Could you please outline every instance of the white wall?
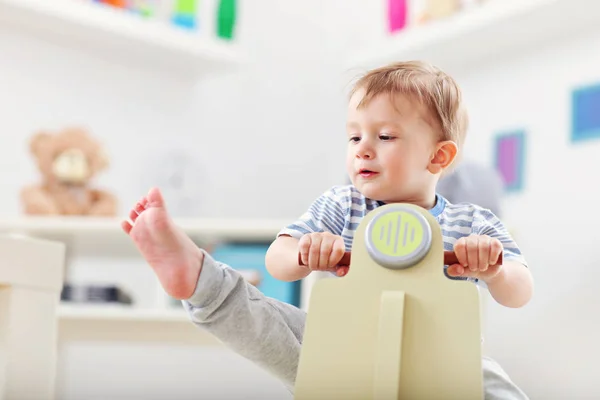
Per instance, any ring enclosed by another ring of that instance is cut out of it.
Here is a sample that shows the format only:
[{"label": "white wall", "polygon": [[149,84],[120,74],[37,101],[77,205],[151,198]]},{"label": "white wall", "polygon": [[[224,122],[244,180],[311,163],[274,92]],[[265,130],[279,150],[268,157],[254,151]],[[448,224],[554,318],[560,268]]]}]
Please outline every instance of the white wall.
[{"label": "white wall", "polygon": [[[0,144],[0,217],[11,217],[21,213],[17,195],[22,186],[37,182],[38,176],[26,145],[29,135],[41,129],[56,130],[70,124],[85,124],[105,144],[112,161],[111,169],[97,178],[97,184],[114,191],[119,197],[122,215],[157,180],[164,165],[163,151],[184,152],[197,163],[193,170],[191,195],[200,196],[199,207],[179,210],[179,214],[219,217],[295,217],[304,211],[315,197],[331,185],[344,181],[344,122],[331,60],[336,60],[336,55],[325,47],[324,30],[328,28],[320,0],[300,2],[291,7],[275,0],[240,1],[239,40],[249,60],[236,71],[199,82],[189,82],[175,77],[141,70],[90,54],[0,28],[0,106],[2,110]],[[63,344],[61,348],[59,387],[61,399],[104,398],[212,398],[286,398],[287,393],[279,383],[262,371],[229,352],[179,346],[149,346],[144,344],[78,342]],[[119,282],[147,282],[150,291],[152,274],[139,258],[122,258],[117,264],[107,258],[98,258],[87,264],[87,269],[100,268],[95,276],[108,281],[107,269],[117,273]],[[81,259],[79,271],[69,271],[71,278],[82,281],[90,277]],[[167,193],[168,201],[177,197]]]},{"label": "white wall", "polygon": [[[509,196],[505,200],[505,222],[514,230],[516,238],[530,265],[536,284],[535,297],[529,305],[518,310],[501,307],[489,299],[486,320],[486,351],[497,360],[532,399],[583,399],[600,397],[597,381],[597,360],[600,354],[597,338],[600,334],[600,318],[598,314],[600,295],[595,289],[600,273],[597,267],[597,229],[600,219],[595,209],[600,190],[596,183],[600,177],[597,163],[600,141],[573,144],[569,143],[570,127],[570,90],[576,86],[600,82],[600,56],[597,50],[600,39],[600,28],[576,38],[568,38],[501,59],[471,66],[455,76],[463,88],[471,115],[471,128],[465,150],[468,157],[492,165],[493,134],[507,130],[525,128],[527,132],[526,187],[525,192]],[[349,52],[356,51],[363,44],[378,40],[385,34],[384,2],[351,1],[337,2],[338,11],[342,6],[347,10],[346,29],[338,38]]]},{"label": "white wall", "polygon": [[274,217],[298,215],[316,195],[332,184],[344,180],[343,147],[337,152],[335,144],[343,138],[343,124],[338,109],[330,106],[332,73],[327,61],[335,56],[324,51],[321,5],[316,1],[303,2],[291,8],[274,1],[264,0],[253,3],[240,1],[239,37],[248,62],[235,71],[198,82],[181,81],[177,76],[159,75],[43,41],[39,38],[22,37],[11,30],[1,30],[0,101],[3,112],[0,180],[5,194],[0,200],[1,215],[10,216],[20,211],[16,192],[26,184],[35,183],[38,177],[26,148],[26,139],[38,129],[58,129],[69,124],[84,124],[105,143],[112,162],[112,169],[98,177],[98,183],[118,193],[123,213],[154,181],[149,174],[156,170],[157,157],[168,150],[184,151],[196,161],[195,179],[201,206],[197,215]]},{"label": "white wall", "polygon": [[596,253],[600,218],[595,209],[595,200],[600,194],[597,183],[600,176],[596,163],[600,141],[573,144],[569,142],[571,89],[582,85],[600,82],[600,57],[596,50],[600,37],[600,29],[588,35],[553,44],[528,54],[471,70],[459,77],[469,103],[472,119],[469,154],[483,162],[491,158],[493,134],[515,128],[525,128],[527,133],[526,189],[523,193],[506,198],[507,217],[516,230],[517,240],[528,260],[536,283],[536,294],[530,305],[518,311],[491,306],[488,321],[488,349],[533,398],[556,399],[597,397],[600,393],[596,384],[597,370],[595,361],[600,354],[597,338],[600,333],[600,318],[597,313],[600,295],[595,288],[600,275],[597,266]]}]

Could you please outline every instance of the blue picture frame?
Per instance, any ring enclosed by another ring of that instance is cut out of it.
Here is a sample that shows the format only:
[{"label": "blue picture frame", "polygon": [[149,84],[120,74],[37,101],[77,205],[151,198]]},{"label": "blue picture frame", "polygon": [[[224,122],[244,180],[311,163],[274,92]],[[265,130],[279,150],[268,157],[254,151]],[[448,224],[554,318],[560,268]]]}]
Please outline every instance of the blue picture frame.
[{"label": "blue picture frame", "polygon": [[600,139],[600,83],[577,88],[572,91],[571,102],[571,132],[570,139],[574,143]]}]

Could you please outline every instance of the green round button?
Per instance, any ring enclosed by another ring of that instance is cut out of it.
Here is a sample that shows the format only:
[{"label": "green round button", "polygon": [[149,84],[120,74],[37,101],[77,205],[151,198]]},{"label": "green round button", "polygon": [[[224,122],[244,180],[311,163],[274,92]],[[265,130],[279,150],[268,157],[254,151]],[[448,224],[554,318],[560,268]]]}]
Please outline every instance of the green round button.
[{"label": "green round button", "polygon": [[369,222],[366,231],[366,244],[369,255],[377,262],[386,268],[395,269],[407,268],[419,262],[429,252],[432,237],[431,228],[426,218],[416,210],[402,205],[389,206]]}]

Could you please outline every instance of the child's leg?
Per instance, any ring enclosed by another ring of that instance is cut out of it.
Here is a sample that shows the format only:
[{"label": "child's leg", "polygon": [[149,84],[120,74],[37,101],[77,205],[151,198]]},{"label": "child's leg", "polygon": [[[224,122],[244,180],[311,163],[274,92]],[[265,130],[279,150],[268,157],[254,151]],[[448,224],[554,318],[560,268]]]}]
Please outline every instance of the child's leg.
[{"label": "child's leg", "polygon": [[252,361],[283,381],[289,390],[293,391],[300,354],[306,317],[305,312],[291,305],[265,296],[256,288],[247,282],[239,272],[215,260],[209,255],[205,253],[202,271],[196,290],[190,298],[183,301],[184,307],[190,315],[193,323],[211,333],[235,352]]},{"label": "child's leg", "polygon": [[261,366],[283,381],[289,389],[293,389],[299,358],[306,315],[301,309],[266,297],[252,285],[248,284],[240,273],[216,261],[204,251],[198,248],[184,232],[174,224],[168,214],[160,192],[154,189],[131,210],[130,218],[133,223],[123,221],[123,229],[128,233],[143,256],[153,269],[166,292],[173,297],[181,299],[195,324],[211,333],[234,351]]},{"label": "child's leg", "polygon": [[515,385],[506,373],[497,362],[488,357],[483,357],[482,363],[483,369],[484,393],[485,400],[528,400],[527,395]]}]

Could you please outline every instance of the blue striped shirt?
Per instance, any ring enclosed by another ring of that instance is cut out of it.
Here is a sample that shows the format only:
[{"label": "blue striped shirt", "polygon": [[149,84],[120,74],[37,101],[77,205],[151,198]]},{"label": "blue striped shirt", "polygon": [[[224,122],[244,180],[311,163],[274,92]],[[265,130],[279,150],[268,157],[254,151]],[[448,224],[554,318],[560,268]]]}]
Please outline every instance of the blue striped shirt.
[{"label": "blue striped shirt", "polygon": [[[364,217],[371,211],[385,204],[368,198],[367,198],[352,185],[332,187],[317,198],[305,213],[296,221],[281,230],[278,235],[289,235],[298,239],[304,234],[316,232],[328,232],[343,237],[347,251],[351,250],[355,232]],[[460,238],[472,234],[489,236],[498,239],[503,245],[503,260],[515,260],[527,265],[525,260],[519,248],[503,224],[491,211],[469,203],[453,204],[437,193],[435,206],[428,211],[435,217],[440,226],[445,250],[453,250],[455,242]],[[477,283],[478,279],[458,277],[452,277],[451,279],[470,280]]]}]

